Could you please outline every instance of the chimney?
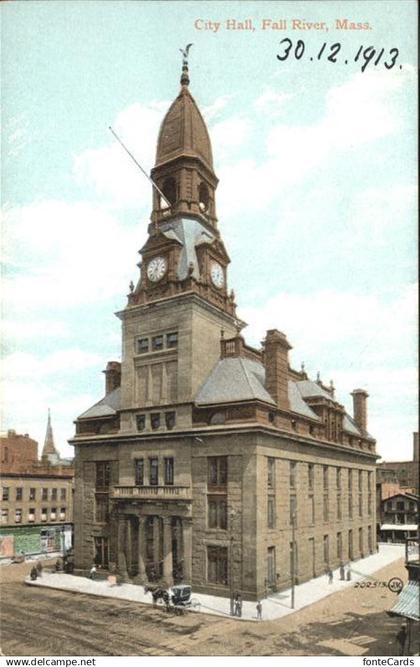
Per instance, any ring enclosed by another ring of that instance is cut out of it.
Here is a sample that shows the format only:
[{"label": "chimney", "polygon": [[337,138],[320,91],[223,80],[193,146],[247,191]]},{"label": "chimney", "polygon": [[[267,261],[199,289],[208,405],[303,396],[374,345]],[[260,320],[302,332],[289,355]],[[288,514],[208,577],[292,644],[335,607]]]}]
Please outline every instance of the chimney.
[{"label": "chimney", "polygon": [[289,410],[288,387],[288,352],[291,348],[284,333],[274,329],[268,330],[264,344],[264,360],[266,372],[266,389],[275,401],[278,407],[283,410]]},{"label": "chimney", "polygon": [[419,462],[419,433],[414,431],[413,436],[413,461]]},{"label": "chimney", "polygon": [[121,362],[111,361],[107,363],[106,371],[103,371],[105,375],[105,387],[106,395],[113,391],[121,385]]},{"label": "chimney", "polygon": [[353,417],[355,422],[362,432],[367,432],[367,403],[368,393],[364,390],[359,388],[354,390],[351,394],[353,398]]}]

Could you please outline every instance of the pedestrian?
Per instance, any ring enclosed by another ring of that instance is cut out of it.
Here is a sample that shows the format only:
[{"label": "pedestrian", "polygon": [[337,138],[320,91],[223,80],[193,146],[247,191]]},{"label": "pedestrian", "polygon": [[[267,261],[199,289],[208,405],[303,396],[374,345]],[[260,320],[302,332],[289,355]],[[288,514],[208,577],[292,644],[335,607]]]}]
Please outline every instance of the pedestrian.
[{"label": "pedestrian", "polygon": [[89,576],[93,581],[96,577],[96,566],[94,562],[90,570]]},{"label": "pedestrian", "polygon": [[333,573],[331,569],[332,568],[329,568],[327,569],[328,583],[331,584],[333,583]]},{"label": "pedestrian", "polygon": [[258,620],[262,620],[262,604],[260,600],[258,600],[256,606],[257,614],[257,618]]},{"label": "pedestrian", "polygon": [[399,655],[403,656],[404,654],[405,656],[405,647],[407,636],[407,626],[406,622],[403,622],[400,629],[397,634],[396,637],[397,642],[399,646]]},{"label": "pedestrian", "polygon": [[349,565],[347,568],[346,577],[346,579],[347,581],[351,581],[351,570]]},{"label": "pedestrian", "polygon": [[43,568],[42,563],[41,561],[37,561],[36,567],[38,576],[40,577],[42,576]]},{"label": "pedestrian", "polygon": [[38,573],[37,568],[34,566],[33,566],[30,572],[30,577],[32,581],[35,581],[37,579]]},{"label": "pedestrian", "polygon": [[345,580],[345,569],[343,563],[341,563],[340,566],[339,570],[340,580],[343,581]]},{"label": "pedestrian", "polygon": [[234,615],[240,617],[242,616],[242,599],[240,594],[238,592],[235,598],[235,608]]},{"label": "pedestrian", "polygon": [[55,564],[55,571],[57,572],[61,571],[62,568],[60,559],[57,559],[56,563]]}]

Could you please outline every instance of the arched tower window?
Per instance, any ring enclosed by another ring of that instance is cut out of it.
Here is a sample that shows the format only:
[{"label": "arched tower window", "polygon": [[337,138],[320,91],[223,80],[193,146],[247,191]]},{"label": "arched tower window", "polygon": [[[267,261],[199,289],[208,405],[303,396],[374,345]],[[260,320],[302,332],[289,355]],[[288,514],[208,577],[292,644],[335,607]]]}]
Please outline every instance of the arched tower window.
[{"label": "arched tower window", "polygon": [[207,212],[209,207],[209,191],[207,185],[203,182],[201,182],[199,188],[199,207],[202,212]]},{"label": "arched tower window", "polygon": [[[162,191],[166,198],[172,206],[176,203],[177,199],[177,187],[175,179],[173,177],[169,177],[164,180],[162,187]],[[162,201],[162,207],[166,207],[167,205],[165,201]]]}]

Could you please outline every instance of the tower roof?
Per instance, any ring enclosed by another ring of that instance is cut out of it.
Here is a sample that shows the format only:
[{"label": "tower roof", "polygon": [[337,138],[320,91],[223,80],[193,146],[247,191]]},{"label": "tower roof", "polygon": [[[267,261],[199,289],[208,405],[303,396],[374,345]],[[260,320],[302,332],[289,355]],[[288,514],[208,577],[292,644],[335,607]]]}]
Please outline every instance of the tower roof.
[{"label": "tower roof", "polygon": [[206,125],[196,103],[189,90],[189,79],[187,55],[188,55],[188,46],[186,51],[181,50],[184,56],[181,80],[181,88],[179,94],[170,107],[161,125],[158,140],[155,167],[181,156],[199,157],[212,171],[213,167],[213,160],[210,140]]},{"label": "tower roof", "polygon": [[59,456],[55,446],[53,432],[51,424],[51,418],[50,411],[48,408],[48,417],[46,433],[42,453],[42,460],[52,455]]}]

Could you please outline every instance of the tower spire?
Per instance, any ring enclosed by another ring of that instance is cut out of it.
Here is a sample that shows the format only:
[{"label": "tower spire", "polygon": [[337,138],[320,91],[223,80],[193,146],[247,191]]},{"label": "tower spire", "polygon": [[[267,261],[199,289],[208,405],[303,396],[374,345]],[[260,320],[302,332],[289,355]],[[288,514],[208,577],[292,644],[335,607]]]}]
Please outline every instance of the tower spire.
[{"label": "tower spire", "polygon": [[180,82],[182,86],[188,86],[190,82],[189,76],[188,63],[188,55],[190,47],[194,44],[190,43],[183,49],[179,49],[183,55],[182,66],[182,72]]},{"label": "tower spire", "polygon": [[55,446],[53,432],[51,422],[51,415],[49,407],[48,410],[48,415],[46,433],[41,457],[43,461],[55,462],[59,457],[58,453]]}]

